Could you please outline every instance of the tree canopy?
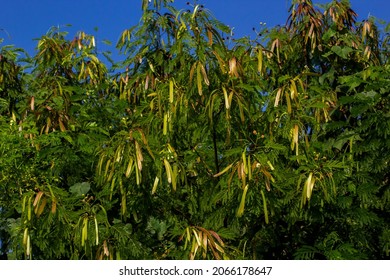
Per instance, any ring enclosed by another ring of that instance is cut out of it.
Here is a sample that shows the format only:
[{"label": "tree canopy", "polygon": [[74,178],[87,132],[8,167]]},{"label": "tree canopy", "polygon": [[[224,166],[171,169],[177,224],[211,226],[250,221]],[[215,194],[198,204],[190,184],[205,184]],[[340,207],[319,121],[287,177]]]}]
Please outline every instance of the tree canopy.
[{"label": "tree canopy", "polygon": [[70,40],[64,30],[53,28],[39,40],[33,57],[14,46],[0,46],[0,254],[7,259],[384,259],[390,256],[390,103],[389,29],[372,17],[360,22],[348,1],[337,1],[318,7],[309,0],[293,0],[286,25],[255,30],[257,37],[232,39],[230,28],[216,19],[203,5],[188,5],[188,10],[177,10],[170,1],[142,0],[143,15],[139,25],[123,31],[115,47],[126,57],[123,61],[116,61],[107,53],[98,52],[94,36],[81,31]]}]

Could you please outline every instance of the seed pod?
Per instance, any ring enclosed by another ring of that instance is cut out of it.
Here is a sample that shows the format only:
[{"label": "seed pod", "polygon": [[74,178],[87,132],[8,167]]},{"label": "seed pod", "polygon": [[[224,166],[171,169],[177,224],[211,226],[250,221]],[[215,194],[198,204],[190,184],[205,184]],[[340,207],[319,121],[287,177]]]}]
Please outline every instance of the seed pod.
[{"label": "seed pod", "polygon": [[135,141],[136,154],[137,162],[137,166],[139,171],[142,171],[142,164],[143,158],[141,149],[137,141]]},{"label": "seed pod", "polygon": [[220,172],[216,174],[213,175],[213,177],[217,177],[220,176],[229,170],[233,165],[233,163],[229,165]]},{"label": "seed pod", "polygon": [[28,201],[27,216],[29,222],[31,219],[31,204],[32,196],[30,196]]},{"label": "seed pod", "polygon": [[290,97],[286,91],[285,94],[287,105],[287,110],[288,114],[291,114],[292,112],[291,102]]},{"label": "seed pod", "polygon": [[52,200],[51,211],[52,214],[55,214],[57,205],[56,200],[53,196]]},{"label": "seed pod", "polygon": [[237,211],[237,217],[241,217],[244,211],[245,205],[246,196],[248,189],[248,185],[246,185],[243,191],[242,198],[241,196],[241,201],[239,207]]},{"label": "seed pod", "polygon": [[84,217],[83,220],[82,236],[81,241],[81,246],[84,246],[86,239],[87,241],[88,235],[88,217]]},{"label": "seed pod", "polygon": [[173,191],[176,191],[177,179],[178,171],[178,167],[176,163],[174,163],[172,173],[172,185]]},{"label": "seed pod", "polygon": [[265,219],[266,224],[270,223],[269,222],[268,211],[267,207],[266,200],[263,190],[261,190],[261,194],[263,199],[263,208]]},{"label": "seed pod", "polygon": [[27,244],[28,234],[28,228],[25,228],[23,238],[23,245],[26,245]]},{"label": "seed pod", "polygon": [[30,104],[31,110],[32,111],[34,111],[35,107],[35,97],[33,96],[32,95]]},{"label": "seed pod", "polygon": [[281,88],[279,88],[276,95],[274,105],[274,107],[278,107],[280,99],[281,94],[283,89]]},{"label": "seed pod", "polygon": [[248,167],[246,157],[246,151],[244,150],[242,154],[242,158],[243,166],[245,174],[248,174]]},{"label": "seed pod", "polygon": [[136,174],[136,184],[139,185],[140,185],[141,180],[140,171],[137,167],[135,168]]},{"label": "seed pod", "polygon": [[315,178],[313,178],[313,174],[311,171],[305,183],[306,185],[306,193],[307,191],[306,195],[308,200],[310,200],[315,181]]},{"label": "seed pod", "polygon": [[30,242],[30,235],[27,236],[26,252],[26,256],[27,256],[29,257],[31,253]]},{"label": "seed pod", "polygon": [[[39,191],[36,196],[34,200],[33,205],[35,208],[38,204],[39,206],[39,203],[43,194],[43,192],[41,191]],[[36,214],[36,209],[35,212]]]},{"label": "seed pod", "polygon": [[134,159],[131,157],[128,164],[125,174],[125,175],[128,179],[131,174],[133,167]]},{"label": "seed pod", "polygon": [[239,77],[239,75],[237,69],[237,59],[234,57],[229,60],[229,74],[232,76]]},{"label": "seed pod", "polygon": [[169,85],[169,102],[172,103],[173,103],[174,95],[173,97],[174,91],[173,93],[174,89],[174,85],[172,80],[170,80]]},{"label": "seed pod", "polygon": [[79,72],[78,79],[81,80],[83,78],[84,74],[84,68],[85,66],[83,61],[81,64],[80,74]]},{"label": "seed pod", "polygon": [[120,162],[121,160],[124,147],[125,146],[122,145],[118,146],[118,147],[115,153],[115,162]]},{"label": "seed pod", "polygon": [[121,195],[121,212],[122,216],[126,216],[125,215],[127,211],[126,193],[123,192],[123,190],[121,190],[122,194]]},{"label": "seed pod", "polygon": [[196,231],[194,230],[196,229],[192,229],[193,233],[194,236],[198,245],[201,246],[201,243],[198,235]]},{"label": "seed pod", "polygon": [[271,162],[268,160],[267,163],[272,171],[274,170],[274,168]]},{"label": "seed pod", "polygon": [[96,216],[94,217],[95,227],[96,243],[97,246],[99,243],[99,236],[98,225],[97,221]]},{"label": "seed pod", "polygon": [[24,213],[25,209],[25,207],[27,196],[24,196],[22,202],[22,213]]},{"label": "seed pod", "polygon": [[104,176],[106,177],[108,172],[109,166],[110,168],[111,159],[108,159],[108,161],[106,163],[105,171]]},{"label": "seed pod", "polygon": [[296,84],[294,80],[291,80],[290,83],[290,91],[291,99],[293,100],[298,96],[298,92]]},{"label": "seed pod", "polygon": [[167,180],[169,184],[172,182],[172,169],[169,162],[168,163],[167,159],[164,159],[164,163],[167,175]]},{"label": "seed pod", "polygon": [[167,135],[167,128],[168,116],[166,112],[164,115],[163,130],[163,135]]},{"label": "seed pod", "polygon": [[262,72],[263,66],[263,53],[261,49],[259,49],[258,52],[258,57],[257,55],[258,63],[258,71],[261,75],[263,71]]},{"label": "seed pod", "polygon": [[251,158],[249,154],[248,157],[247,161],[248,171],[248,179],[251,180],[252,180],[252,173]]},{"label": "seed pod", "polygon": [[200,68],[203,78],[204,81],[207,86],[211,85],[210,84],[209,79],[208,79],[206,71],[204,66],[202,65],[204,64],[200,64]]},{"label": "seed pod", "polygon": [[299,137],[298,129],[298,125],[294,125],[293,140],[295,144],[296,154],[298,157],[298,135]]},{"label": "seed pod", "polygon": [[202,79],[200,67],[200,63],[198,61],[197,66],[197,81],[198,93],[201,97],[203,93],[202,88]]},{"label": "seed pod", "polygon": [[158,186],[159,181],[159,177],[156,176],[154,182],[152,190],[152,194],[155,194],[156,191]]},{"label": "seed pod", "polygon": [[227,110],[228,108],[229,110],[230,106],[228,95],[225,87],[222,87],[223,92],[225,101],[225,106]]},{"label": "seed pod", "polygon": [[112,200],[112,196],[114,189],[115,185],[116,177],[113,177],[112,182],[111,180],[110,195],[110,202]]},{"label": "seed pod", "polygon": [[36,212],[37,218],[41,217],[40,216],[43,212],[46,205],[47,201],[46,197],[43,197],[39,206],[39,208],[37,204],[37,208],[38,208]]},{"label": "seed pod", "polygon": [[104,153],[103,155],[101,155],[97,166],[98,174],[101,175],[101,173],[103,162],[105,157]]}]

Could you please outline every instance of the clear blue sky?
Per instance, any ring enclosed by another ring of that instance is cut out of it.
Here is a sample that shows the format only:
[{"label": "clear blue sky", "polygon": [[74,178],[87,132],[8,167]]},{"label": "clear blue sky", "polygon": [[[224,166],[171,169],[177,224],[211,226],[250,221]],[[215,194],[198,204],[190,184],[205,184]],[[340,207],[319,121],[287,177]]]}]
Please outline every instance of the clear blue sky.
[{"label": "clear blue sky", "polygon": [[[32,40],[43,35],[53,26],[63,26],[70,23],[72,28],[66,28],[71,39],[79,30],[96,35],[98,45],[104,39],[110,40],[115,44],[121,32],[125,29],[138,23],[141,15],[141,0],[118,0],[112,1],[104,0],[2,0],[0,12],[0,38],[4,38],[3,45],[11,44],[25,49],[32,55],[37,42]],[[253,34],[252,27],[259,28],[259,22],[266,22],[268,27],[286,23],[287,13],[291,0],[198,0],[198,4],[204,4],[207,9],[211,10],[217,19],[234,28],[235,38]],[[365,19],[369,14],[390,23],[390,0],[351,0],[352,8],[359,14],[359,20]],[[187,0],[174,0],[176,8],[187,8],[186,4]],[[323,0],[314,0],[313,3],[325,3],[330,2]],[[96,26],[99,31],[94,31]]]}]

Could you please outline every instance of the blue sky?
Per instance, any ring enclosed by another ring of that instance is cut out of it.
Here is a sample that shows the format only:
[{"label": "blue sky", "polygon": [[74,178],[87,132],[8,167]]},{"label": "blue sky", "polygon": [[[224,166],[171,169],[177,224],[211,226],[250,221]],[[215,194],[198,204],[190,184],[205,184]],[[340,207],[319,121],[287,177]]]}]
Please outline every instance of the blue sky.
[{"label": "blue sky", "polygon": [[[0,38],[4,38],[3,46],[11,44],[25,49],[32,55],[37,42],[32,40],[43,35],[53,26],[59,26],[68,31],[71,39],[79,30],[95,35],[98,43],[105,39],[110,40],[115,44],[121,32],[125,29],[138,23],[141,15],[141,0],[117,0],[113,1],[105,0],[14,0],[3,0],[1,5],[0,28]],[[291,0],[198,0],[198,4],[204,4],[207,9],[211,10],[217,19],[234,28],[235,38],[254,34],[252,28],[259,28],[259,22],[266,22],[268,27],[285,24]],[[352,8],[359,14],[359,20],[365,19],[369,14],[390,23],[390,0],[351,0]],[[187,0],[175,0],[175,7],[180,8],[187,8],[186,4]],[[323,0],[314,0],[313,3],[325,3],[330,2]],[[66,23],[73,26],[65,28]],[[95,27],[99,28],[96,32]]]}]

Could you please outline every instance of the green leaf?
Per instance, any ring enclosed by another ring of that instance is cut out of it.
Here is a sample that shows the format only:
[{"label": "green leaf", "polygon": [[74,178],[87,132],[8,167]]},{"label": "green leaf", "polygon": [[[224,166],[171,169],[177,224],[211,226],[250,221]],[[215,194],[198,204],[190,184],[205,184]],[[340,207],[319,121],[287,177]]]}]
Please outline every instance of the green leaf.
[{"label": "green leaf", "polygon": [[88,182],[83,182],[81,183],[77,183],[70,187],[69,190],[69,191],[75,195],[79,196],[83,196],[88,193],[88,192],[90,189],[90,183]]}]

